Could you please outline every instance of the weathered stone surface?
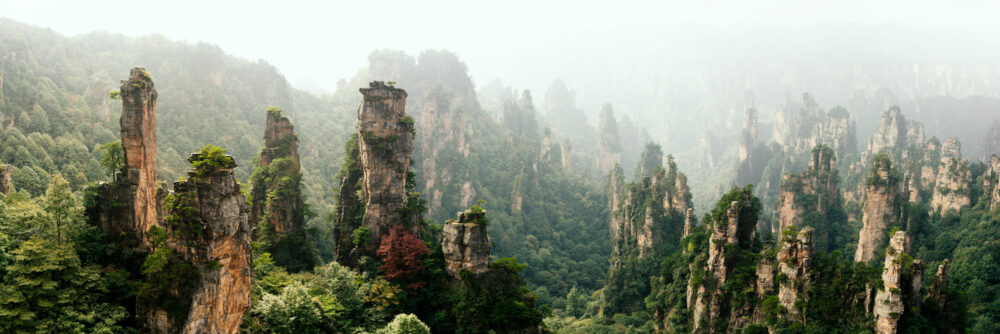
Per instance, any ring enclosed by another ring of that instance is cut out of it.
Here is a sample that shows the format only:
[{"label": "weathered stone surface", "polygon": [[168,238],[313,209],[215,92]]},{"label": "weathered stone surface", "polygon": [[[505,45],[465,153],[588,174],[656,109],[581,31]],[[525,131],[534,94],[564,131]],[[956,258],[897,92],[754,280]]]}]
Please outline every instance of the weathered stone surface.
[{"label": "weathered stone surface", "polygon": [[962,208],[971,204],[970,191],[970,185],[972,178],[968,160],[961,158],[961,143],[955,138],[949,138],[943,143],[940,156],[941,160],[938,169],[931,204],[932,210],[948,211],[952,209],[958,211]]},{"label": "weathered stone surface", "polygon": [[759,296],[763,296],[765,295],[774,289],[775,257],[765,256],[770,253],[771,247],[770,245],[765,245],[761,253],[761,259],[756,268],[756,290]]},{"label": "weathered stone surface", "polygon": [[12,171],[13,167],[9,165],[5,164],[0,164],[0,193],[6,195],[10,194],[13,190],[12,175]]},{"label": "weathered stone surface", "polygon": [[860,232],[858,245],[855,257],[855,262],[868,262],[875,258],[876,249],[882,244],[888,227],[899,219],[898,196],[898,179],[892,166],[892,161],[885,156],[881,158],[874,160],[868,178],[862,218],[863,226]]},{"label": "weathered stone surface", "polygon": [[789,317],[796,320],[803,313],[795,303],[806,298],[805,292],[811,279],[811,265],[813,254],[812,240],[814,229],[810,227],[805,227],[796,235],[783,235],[778,255],[779,271],[786,279],[781,280],[778,295],[780,304],[787,310]]},{"label": "weathered stone surface", "polygon": [[123,106],[120,120],[122,145],[126,164],[116,176],[116,182],[102,184],[99,190],[102,201],[110,204],[107,208],[100,206],[98,214],[100,227],[110,237],[126,247],[135,247],[143,241],[142,234],[158,223],[159,209],[156,163],[156,105],[157,93],[149,73],[143,68],[132,68],[129,80],[123,80],[120,87],[120,94]]},{"label": "weathered stone surface", "polygon": [[598,175],[605,175],[611,171],[615,165],[621,163],[621,157],[622,149],[620,135],[618,131],[618,127],[611,104],[604,104],[600,113],[597,152],[595,167]]},{"label": "weathered stone surface", "polygon": [[486,216],[486,211],[474,212],[468,210],[464,212],[459,212],[457,220],[450,220],[446,222],[442,230],[442,250],[446,263],[446,271],[455,278],[460,278],[459,273],[464,270],[477,274],[483,273],[489,270],[490,258],[490,244],[486,225],[476,222]]},{"label": "weathered stone surface", "polygon": [[[693,208],[688,208],[685,213],[685,221],[683,235],[681,235],[685,237],[690,235],[693,230],[695,222],[694,212]],[[686,252],[686,247],[685,250]]]},{"label": "weathered stone surface", "polygon": [[337,262],[346,266],[355,267],[359,252],[355,251],[353,232],[360,227],[363,218],[365,207],[359,195],[363,173],[360,163],[359,145],[357,138],[354,138],[345,145],[345,155],[348,162],[343,170],[339,174],[341,178],[341,185],[337,197],[337,206],[335,210],[336,222],[334,226],[334,233],[336,240],[336,246],[335,257]]},{"label": "weathered stone surface", "polygon": [[[728,302],[725,297],[725,292],[722,288],[733,268],[726,256],[726,246],[748,249],[753,241],[755,232],[755,223],[739,220],[740,208],[746,205],[750,205],[748,197],[738,201],[731,201],[724,220],[706,223],[711,232],[709,240],[709,251],[705,269],[710,274],[699,284],[694,284],[693,279],[688,285],[689,291],[697,290],[697,294],[688,300],[693,300],[693,314],[694,332],[698,333],[707,329],[701,327],[701,321],[721,318],[725,306]],[[737,328],[745,324],[744,316],[749,317],[754,313],[752,308],[732,309],[726,323],[732,328]]]},{"label": "weathered stone surface", "polygon": [[414,132],[412,122],[405,122],[405,105],[407,94],[404,90],[389,86],[380,81],[374,81],[369,84],[369,88],[360,89],[364,98],[358,114],[359,119],[358,130],[360,161],[363,172],[362,187],[364,195],[365,210],[362,225],[368,228],[370,236],[368,244],[364,248],[366,254],[374,254],[382,237],[388,234],[391,226],[402,223],[404,218],[400,210],[406,203],[405,181],[413,147]]},{"label": "weathered stone surface", "polygon": [[[300,231],[303,227],[302,209],[304,204],[296,177],[300,177],[300,167],[298,149],[298,139],[294,132],[294,126],[288,118],[278,109],[268,109],[264,139],[265,147],[261,150],[259,164],[260,168],[267,168],[274,159],[288,159],[280,167],[280,175],[261,175],[261,179],[253,179],[252,202],[249,222],[256,227],[263,219],[267,219],[277,235],[281,236],[292,231]],[[294,194],[283,192],[284,196],[274,196],[268,201],[268,193],[276,187],[293,188],[281,190],[293,190]],[[293,177],[293,185],[281,184],[280,176],[288,176]]]},{"label": "weathered stone surface", "polygon": [[937,306],[939,310],[945,310],[947,302],[949,266],[949,262],[946,258],[938,267],[934,280],[928,290],[926,300]]},{"label": "weathered stone surface", "polygon": [[883,285],[876,294],[873,309],[877,334],[894,334],[898,332],[898,322],[904,311],[904,306],[902,290],[906,288],[901,280],[903,276],[903,264],[902,255],[904,251],[907,237],[905,232],[899,230],[891,238],[885,259],[882,276]]},{"label": "weathered stone surface", "polygon": [[983,190],[984,188],[983,198],[989,199],[990,206],[990,210],[994,210],[1000,203],[1000,157],[992,156],[990,160],[983,178]]},{"label": "weathered stone surface", "polygon": [[243,316],[249,307],[250,297],[251,265],[250,230],[246,202],[232,168],[218,170],[190,172],[187,180],[174,182],[174,191],[179,196],[186,196],[188,205],[195,209],[194,221],[183,222],[190,224],[198,224],[202,229],[196,238],[181,231],[174,231],[175,226],[166,225],[167,233],[174,236],[167,241],[186,260],[190,261],[200,272],[201,279],[191,299],[191,307],[182,333],[238,333]]},{"label": "weathered stone surface", "polygon": [[[836,163],[836,158],[833,150],[825,146],[817,146],[812,151],[812,156],[807,170],[801,174],[787,174],[779,188],[779,206],[777,214],[779,224],[772,232],[776,234],[791,226],[801,226],[801,219],[805,216],[806,206],[811,210],[815,210],[824,216],[830,207],[840,205],[840,194],[838,186],[838,176],[835,169]],[[825,240],[829,227],[825,226],[818,226],[821,241]],[[801,195],[806,198],[815,198],[816,203],[803,203],[804,199],[796,198]]]}]

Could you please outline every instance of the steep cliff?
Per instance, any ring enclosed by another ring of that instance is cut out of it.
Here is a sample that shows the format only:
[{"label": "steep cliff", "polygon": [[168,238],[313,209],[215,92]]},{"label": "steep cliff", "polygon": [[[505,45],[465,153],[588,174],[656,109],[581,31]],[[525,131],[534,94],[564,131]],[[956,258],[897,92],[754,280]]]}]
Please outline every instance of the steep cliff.
[{"label": "steep cliff", "polygon": [[990,157],[996,155],[1000,156],[1000,120],[994,120],[988,131],[984,137],[982,147],[983,151],[980,157],[981,161],[988,161]]},{"label": "steep cliff", "polygon": [[159,207],[156,162],[156,105],[157,93],[150,74],[143,68],[132,68],[129,80],[123,80],[120,87],[120,94],[122,102],[121,127],[121,138],[125,161],[114,182],[101,184],[99,191],[102,205],[97,208],[97,214],[100,227],[108,236],[125,248],[133,248],[143,243],[143,234],[159,221]]},{"label": "steep cliff", "polygon": [[405,206],[407,197],[406,188],[406,179],[413,147],[414,127],[412,119],[406,116],[405,107],[407,94],[404,90],[395,88],[380,81],[374,81],[366,88],[359,89],[364,98],[358,113],[359,120],[358,129],[360,163],[363,173],[361,184],[364,196],[365,210],[361,226],[368,229],[368,238],[366,243],[359,246],[363,254],[369,255],[373,254],[383,236],[387,234],[392,226],[404,223],[404,215],[401,209]]},{"label": "steep cliff", "polygon": [[788,313],[788,317],[799,321],[803,313],[799,306],[806,298],[806,293],[810,280],[813,251],[812,237],[815,230],[811,227],[804,227],[796,236],[794,228],[783,230],[777,261],[779,265],[780,284],[778,294],[780,304]]},{"label": "steep cliff", "polygon": [[1000,203],[1000,158],[994,156],[990,158],[989,163],[983,177],[983,189],[984,193],[982,195],[984,200],[988,201],[990,210],[995,209]]},{"label": "steep cliff", "polygon": [[141,315],[147,319],[143,330],[152,333],[235,333],[239,331],[243,316],[249,307],[250,299],[251,265],[250,227],[246,202],[233,172],[236,164],[232,157],[224,155],[224,150],[208,150],[193,155],[188,159],[194,166],[187,180],[174,182],[174,193],[165,199],[166,214],[161,232],[153,234],[153,251],[144,264],[144,272],[149,283],[139,294]]},{"label": "steep cliff", "polygon": [[0,164],[0,193],[6,195],[10,194],[13,190],[12,175],[12,166],[5,164]]},{"label": "steep cliff", "polygon": [[[663,153],[658,145],[648,144],[637,167],[635,182],[625,184],[623,172],[620,166],[615,166],[609,179],[608,201],[612,211],[607,219],[612,238],[612,261],[604,291],[605,303],[602,308],[604,314],[612,314],[627,310],[635,310],[642,307],[640,302],[649,291],[648,279],[641,279],[658,272],[660,259],[672,250],[676,250],[686,224],[693,224],[693,213],[688,212],[691,198],[684,174],[679,172],[672,159],[668,159],[667,169],[663,167]],[[638,287],[628,288],[636,282],[641,282]]]},{"label": "steep cliff", "polygon": [[308,242],[304,227],[305,206],[300,186],[302,177],[298,151],[298,139],[294,131],[294,126],[281,110],[276,108],[268,108],[264,139],[265,145],[260,154],[259,163],[251,178],[251,207],[249,220],[255,231],[255,238],[266,243],[266,251],[272,255],[276,263],[292,271],[310,270],[317,264],[321,262],[312,245]]},{"label": "steep cliff", "polygon": [[365,210],[365,206],[360,197],[361,189],[361,181],[364,175],[360,162],[358,137],[355,133],[345,144],[345,160],[337,176],[341,183],[337,199],[338,204],[335,209],[334,218],[335,257],[337,262],[345,266],[356,267],[358,252],[352,252],[355,248],[355,244],[363,238],[363,233],[359,233],[357,241],[354,233],[361,225]]},{"label": "steep cliff", "polygon": [[932,210],[939,210],[943,212],[950,210],[960,211],[962,207],[971,205],[971,193],[970,186],[972,178],[968,160],[961,158],[961,143],[955,138],[948,138],[941,147],[940,162],[938,169],[932,198],[930,204]]},{"label": "steep cliff", "polygon": [[876,332],[882,334],[894,334],[898,332],[899,320],[904,310],[903,290],[905,288],[903,279],[904,275],[904,252],[907,241],[905,232],[899,231],[892,235],[885,257],[882,278],[883,286],[878,288],[873,307],[876,325]]},{"label": "steep cliff", "polygon": [[863,214],[862,218],[863,226],[860,232],[855,258],[855,262],[868,262],[874,259],[876,251],[884,241],[886,232],[891,225],[899,223],[900,212],[899,195],[899,178],[888,155],[882,154],[874,157],[866,183],[866,196],[863,207]]},{"label": "steep cliff", "polygon": [[606,103],[603,106],[600,113],[598,135],[597,155],[595,163],[595,167],[597,174],[601,176],[606,175],[613,169],[615,165],[621,163],[622,155],[622,148],[620,136],[616,119],[611,105]]},{"label": "steep cliff", "polygon": [[813,149],[808,169],[800,175],[790,174],[786,175],[779,189],[778,225],[771,230],[776,234],[791,226],[803,227],[810,226],[816,230],[816,240],[817,248],[824,251],[828,251],[832,242],[831,237],[835,230],[840,231],[844,226],[831,226],[830,224],[843,223],[844,216],[839,188],[839,176],[835,168],[837,162],[833,149],[823,145]]},{"label": "steep cliff", "polygon": [[460,278],[460,272],[464,270],[476,274],[485,273],[489,268],[490,260],[490,245],[487,228],[486,211],[476,206],[458,214],[457,219],[446,221],[442,230],[442,237],[441,244],[446,264],[446,272],[456,278]]}]

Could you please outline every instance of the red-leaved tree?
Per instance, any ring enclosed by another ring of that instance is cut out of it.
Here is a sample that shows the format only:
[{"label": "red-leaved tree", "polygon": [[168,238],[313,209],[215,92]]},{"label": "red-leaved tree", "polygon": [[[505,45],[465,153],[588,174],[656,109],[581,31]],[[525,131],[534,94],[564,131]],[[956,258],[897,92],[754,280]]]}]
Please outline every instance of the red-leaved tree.
[{"label": "red-leaved tree", "polygon": [[408,281],[408,288],[415,290],[423,286],[425,282],[412,282],[416,276],[426,271],[423,260],[425,256],[429,254],[429,250],[424,242],[400,225],[396,225],[390,230],[390,234],[382,239],[377,254],[383,262],[381,268],[386,279]]}]

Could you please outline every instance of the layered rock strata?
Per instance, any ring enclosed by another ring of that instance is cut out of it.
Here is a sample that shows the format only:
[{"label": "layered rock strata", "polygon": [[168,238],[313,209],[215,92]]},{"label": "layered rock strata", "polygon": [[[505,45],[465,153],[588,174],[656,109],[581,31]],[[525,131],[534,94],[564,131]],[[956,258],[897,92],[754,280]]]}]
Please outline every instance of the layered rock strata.
[{"label": "layered rock strata", "polygon": [[490,258],[490,243],[486,224],[481,222],[486,218],[486,210],[475,212],[468,210],[458,213],[457,219],[447,221],[443,226],[441,243],[446,265],[446,271],[455,278],[460,278],[460,271],[468,271],[475,274],[480,274],[489,270]]}]

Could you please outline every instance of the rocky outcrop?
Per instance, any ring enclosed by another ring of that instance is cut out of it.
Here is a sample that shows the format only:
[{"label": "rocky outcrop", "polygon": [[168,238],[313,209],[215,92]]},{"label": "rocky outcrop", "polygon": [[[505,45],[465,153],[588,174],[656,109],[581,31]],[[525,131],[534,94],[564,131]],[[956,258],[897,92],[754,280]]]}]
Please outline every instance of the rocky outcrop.
[{"label": "rocky outcrop", "polygon": [[361,188],[361,182],[364,175],[360,163],[360,158],[358,138],[355,134],[345,145],[345,161],[337,176],[342,181],[337,196],[337,205],[334,213],[336,221],[334,225],[335,249],[335,257],[337,262],[346,266],[355,267],[359,253],[355,249],[354,231],[360,227],[365,210],[365,205],[359,195]]},{"label": "rocky outcrop", "polygon": [[772,233],[776,234],[792,226],[803,227],[803,220],[807,212],[817,212],[821,215],[809,223],[816,231],[817,247],[825,252],[829,246],[829,237],[832,226],[828,226],[826,218],[829,213],[841,211],[842,202],[839,189],[839,177],[835,168],[837,160],[833,149],[824,145],[813,148],[808,169],[801,174],[786,174],[779,189],[778,225],[772,228]]},{"label": "rocky outcrop", "polygon": [[869,262],[875,258],[877,248],[883,243],[887,229],[891,225],[898,222],[900,216],[898,201],[899,194],[898,183],[898,176],[892,166],[892,162],[888,156],[883,154],[875,157],[872,163],[866,183],[866,196],[863,207],[862,218],[863,226],[861,230],[855,257],[855,262]]},{"label": "rocky outcrop", "polygon": [[892,235],[885,257],[882,278],[883,286],[879,287],[875,297],[873,312],[875,319],[876,332],[882,334],[894,334],[898,332],[899,320],[904,311],[903,290],[908,288],[904,286],[903,277],[904,262],[903,257],[907,237],[905,232],[899,231]]},{"label": "rocky outcrop", "polygon": [[759,142],[758,125],[758,111],[753,105],[752,99],[748,99],[744,108],[744,117],[743,128],[740,135],[738,151],[738,157],[736,175],[736,185],[742,185],[754,183],[759,182],[768,157],[758,157],[755,148]]},{"label": "rocky outcrop", "polygon": [[892,106],[889,110],[884,113],[872,137],[869,142],[867,150],[863,153],[863,160],[868,161],[868,159],[879,153],[886,152],[898,157],[903,149],[911,145],[921,145],[924,141],[924,130],[921,124],[907,120],[898,106]]},{"label": "rocky outcrop", "polygon": [[950,210],[960,211],[962,207],[971,205],[971,196],[970,186],[972,178],[968,160],[961,158],[961,143],[955,138],[949,138],[942,144],[940,156],[941,160],[938,169],[930,208],[944,212]]},{"label": "rocky outcrop", "polygon": [[[616,165],[609,175],[608,188],[608,207],[613,209],[622,207],[625,196],[625,188],[624,171],[620,165]],[[612,240],[616,240],[626,217],[620,214],[612,214],[609,218],[609,231]]]},{"label": "rocky outcrop", "polygon": [[9,195],[13,191],[12,174],[12,166],[5,164],[0,164],[0,194]]},{"label": "rocky outcrop", "polygon": [[655,171],[663,166],[663,153],[661,148],[659,145],[652,143],[647,143],[642,153],[635,173],[636,179],[640,179],[643,177],[651,176]]},{"label": "rocky outcrop", "polygon": [[604,104],[600,113],[597,152],[595,167],[598,174],[602,176],[610,172],[615,165],[621,163],[622,146],[617,124],[611,104]]},{"label": "rocky outcrop", "polygon": [[937,306],[938,310],[945,310],[948,300],[948,286],[949,264],[949,260],[945,260],[938,266],[934,280],[929,288],[925,300],[932,304]]},{"label": "rocky outcrop", "polygon": [[365,255],[373,255],[382,237],[388,234],[392,225],[403,223],[404,216],[400,209],[404,207],[407,197],[405,186],[407,173],[413,148],[414,130],[413,120],[405,114],[406,92],[379,81],[374,81],[360,91],[364,98],[359,111],[358,134],[360,164],[363,172],[363,177],[361,183],[364,196],[362,200],[366,207],[361,226],[368,229],[369,237],[366,245],[359,245]]},{"label": "rocky outcrop", "polygon": [[[226,156],[230,163],[211,169],[197,169],[190,172],[188,180],[174,182],[174,190],[164,226],[168,238],[162,247],[169,247],[197,272],[196,279],[188,289],[181,288],[171,291],[169,295],[182,303],[189,301],[188,313],[180,314],[152,303],[146,314],[148,321],[144,331],[155,333],[237,333],[250,303],[251,264],[250,229],[246,201],[233,172],[236,165],[235,160]],[[193,162],[206,158],[197,152],[187,160]]]},{"label": "rocky outcrop", "polygon": [[992,156],[990,160],[983,178],[983,199],[988,201],[990,210],[994,210],[1000,203],[1000,157]]},{"label": "rocky outcrop", "polygon": [[989,161],[990,157],[995,156],[1000,156],[1000,120],[994,120],[988,131],[984,137],[982,147],[983,152],[980,157],[980,160],[985,161]]},{"label": "rocky outcrop", "polygon": [[455,278],[460,278],[459,273],[464,270],[477,274],[485,273],[489,268],[490,260],[490,244],[485,219],[487,214],[486,210],[477,210],[471,209],[464,212],[459,212],[457,219],[445,222],[442,232],[442,239],[441,243],[446,265],[446,271]]},{"label": "rocky outcrop", "polygon": [[[702,279],[700,283],[695,283],[693,275],[689,284],[689,289],[698,291],[694,300],[694,305],[688,305],[692,310],[694,332],[713,331],[713,328],[702,328],[703,320],[708,320],[709,325],[714,322],[710,319],[726,319],[729,328],[740,328],[746,324],[743,315],[749,315],[753,310],[736,309],[730,310],[727,295],[723,287],[734,267],[730,262],[736,260],[727,256],[727,247],[736,247],[744,249],[749,249],[755,237],[756,222],[746,220],[741,218],[743,208],[749,207],[750,198],[744,198],[739,201],[731,202],[725,214],[724,220],[711,222],[707,224],[711,232],[709,240],[708,256],[704,270],[707,276]],[[727,318],[724,313],[730,314]]]},{"label": "rocky outcrop", "polygon": [[297,136],[294,132],[294,126],[279,108],[268,108],[265,128],[264,147],[260,152],[259,164],[251,178],[252,183],[250,221],[255,233],[255,238],[265,242],[268,246],[267,250],[274,258],[276,263],[292,271],[310,270],[320,262],[305,234],[305,206],[300,187],[301,177]]},{"label": "rocky outcrop", "polygon": [[156,105],[157,93],[150,74],[143,68],[132,68],[129,79],[121,81],[120,92],[122,103],[122,112],[120,120],[122,145],[125,159],[124,167],[118,173],[114,182],[101,184],[99,190],[101,202],[107,204],[96,207],[99,225],[106,234],[125,248],[133,248],[144,242],[143,234],[159,222],[159,187],[157,183],[156,158]]},{"label": "rocky outcrop", "polygon": [[780,250],[778,254],[779,272],[783,279],[779,280],[780,284],[778,296],[780,304],[786,309],[790,318],[797,320],[804,310],[800,310],[797,302],[805,300],[805,293],[811,279],[811,269],[813,253],[812,237],[814,229],[810,227],[805,227],[795,235],[794,228],[783,231]]}]

